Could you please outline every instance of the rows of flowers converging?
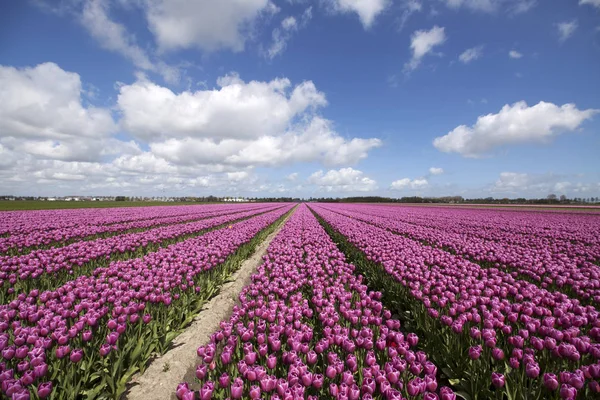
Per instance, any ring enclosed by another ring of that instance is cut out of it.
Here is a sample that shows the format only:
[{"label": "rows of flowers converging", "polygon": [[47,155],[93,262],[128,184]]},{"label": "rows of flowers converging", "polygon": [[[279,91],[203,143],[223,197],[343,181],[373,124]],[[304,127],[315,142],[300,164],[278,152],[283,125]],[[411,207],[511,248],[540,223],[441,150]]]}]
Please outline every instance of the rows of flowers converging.
[{"label": "rows of flowers converging", "polygon": [[348,209],[364,211],[368,209],[375,211],[377,215],[384,215],[388,217],[421,226],[428,226],[446,230],[455,233],[468,233],[485,239],[501,241],[526,246],[551,246],[555,243],[566,243],[596,245],[600,244],[599,214],[559,213],[544,213],[528,211],[516,211],[477,209],[458,209],[431,207],[395,207],[371,205],[367,206],[359,205],[347,205]]},{"label": "rows of flowers converging", "polygon": [[515,271],[521,277],[539,284],[541,287],[563,291],[568,294],[589,302],[600,303],[600,266],[594,264],[600,257],[600,244],[592,245],[574,244],[567,240],[553,243],[534,237],[529,237],[528,242],[538,244],[525,246],[507,243],[512,235],[505,232],[502,237],[495,240],[485,239],[478,235],[479,229],[463,229],[462,233],[455,233],[441,224],[435,227],[425,226],[402,221],[405,217],[395,217],[400,214],[397,209],[395,213],[389,211],[390,207],[385,209],[366,206],[327,206],[328,209],[375,225],[442,248],[480,264]]},{"label": "rows of flowers converging", "polygon": [[96,269],[92,276],[82,276],[54,290],[42,292],[35,290],[27,295],[22,294],[8,304],[0,306],[0,378],[2,393],[14,399],[47,398],[52,392],[54,399],[107,396],[118,398],[131,374],[144,368],[152,352],[163,352],[182,326],[186,325],[233,270],[226,260],[291,209],[288,205],[219,230],[163,248],[142,258],[111,263],[109,267]]},{"label": "rows of flowers converging", "polygon": [[188,223],[166,226],[145,231],[90,241],[77,242],[64,247],[38,250],[22,256],[6,257],[0,257],[0,299],[3,303],[13,298],[20,293],[25,293],[36,288],[41,290],[56,287],[56,282],[60,282],[59,273],[63,281],[71,279],[82,273],[88,273],[99,266],[106,265],[111,257],[129,253],[133,256],[142,256],[149,245],[161,244],[236,220],[248,217],[283,206],[278,205],[247,211],[237,212]]},{"label": "rows of flowers converging", "polygon": [[392,285],[397,297],[393,299],[411,311],[417,331],[426,334],[429,343],[433,343],[452,372],[463,380],[462,385],[473,395],[489,392],[491,384],[512,393],[512,398],[549,398],[559,395],[564,398],[575,398],[577,393],[584,393],[581,398],[600,392],[597,380],[600,376],[600,315],[593,306],[582,306],[579,301],[558,292],[551,292],[522,280],[516,280],[509,274],[494,268],[483,268],[467,260],[436,248],[429,247],[375,226],[329,211],[324,206],[314,205],[314,210],[334,229],[341,234],[373,264],[370,268],[381,274],[381,282]]},{"label": "rows of flowers converging", "polygon": [[178,216],[197,212],[204,209],[208,210],[222,207],[222,205],[185,205],[183,206],[130,207],[65,209],[51,210],[8,211],[1,213],[3,217],[0,221],[0,235],[12,235],[32,233],[38,231],[51,231],[55,229],[64,229],[78,226],[95,225],[106,225],[150,219]]},{"label": "rows of flowers converging", "polygon": [[220,329],[211,336],[210,343],[197,349],[200,362],[196,370],[196,376],[200,383],[181,383],[175,392],[180,399],[212,398],[249,399],[295,399],[304,398],[367,399],[371,398],[445,400],[456,399],[455,394],[447,387],[442,387],[437,381],[437,369],[424,352],[418,350],[418,336],[400,331],[400,322],[392,317],[379,300],[382,293],[369,291],[339,251],[313,215],[302,205],[288,221],[277,237],[271,242],[263,263],[240,295],[241,304],[235,307],[231,318],[221,322]]},{"label": "rows of flowers converging", "polygon": [[[514,212],[464,209],[458,210],[449,210],[445,213],[420,214],[427,211],[406,213],[405,208],[359,205],[347,205],[336,209],[389,219],[404,231],[417,230],[421,235],[434,234],[439,230],[451,234],[476,239],[483,243],[496,243],[512,246],[517,252],[526,249],[534,249],[548,252],[554,255],[564,255],[570,258],[578,257],[578,261],[594,262],[600,259],[600,215],[589,215],[585,216],[565,214],[542,216],[538,213],[526,212]],[[503,220],[511,218],[517,216],[522,226],[511,226],[511,224],[503,224]],[[571,226],[573,230],[560,229],[565,225]]]},{"label": "rows of flowers converging", "polygon": [[[64,243],[78,239],[110,233],[115,235],[132,229],[146,229],[159,225],[178,224],[205,218],[262,208],[266,205],[237,205],[196,207],[191,210],[186,206],[186,211],[180,210],[176,213],[172,212],[167,216],[154,212],[151,206],[139,212],[142,218],[138,219],[106,224],[82,221],[78,224],[48,230],[40,229],[25,233],[14,233],[7,237],[0,237],[0,253],[14,252],[21,252],[30,248]],[[144,216],[147,210],[148,214]]]}]

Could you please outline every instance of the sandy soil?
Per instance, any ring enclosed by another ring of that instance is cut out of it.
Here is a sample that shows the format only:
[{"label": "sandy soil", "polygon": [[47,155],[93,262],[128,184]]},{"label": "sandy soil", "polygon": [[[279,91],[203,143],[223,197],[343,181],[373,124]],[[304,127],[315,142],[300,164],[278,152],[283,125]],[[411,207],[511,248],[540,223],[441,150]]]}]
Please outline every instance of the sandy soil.
[{"label": "sandy soil", "polygon": [[265,253],[271,241],[279,232],[287,220],[286,218],[277,230],[270,234],[256,249],[252,256],[243,262],[239,270],[232,275],[229,282],[222,286],[219,294],[209,301],[188,328],[174,340],[172,349],[163,355],[153,360],[143,375],[135,375],[131,381],[131,387],[123,398],[131,400],[159,400],[176,399],[175,390],[178,384],[185,381],[193,384],[195,377],[195,369],[198,361],[196,351],[199,346],[207,344],[211,334],[219,328],[219,323],[231,314],[233,306],[237,303],[239,295],[244,286],[248,284],[251,276],[262,261],[262,257]]}]

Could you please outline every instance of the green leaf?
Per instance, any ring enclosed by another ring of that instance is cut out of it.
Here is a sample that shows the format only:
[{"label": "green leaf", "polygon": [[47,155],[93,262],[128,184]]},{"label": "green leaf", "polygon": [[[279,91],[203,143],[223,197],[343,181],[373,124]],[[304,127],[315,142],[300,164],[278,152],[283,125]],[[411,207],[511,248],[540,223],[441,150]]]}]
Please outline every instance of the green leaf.
[{"label": "green leaf", "polygon": [[104,390],[104,385],[96,385],[91,389],[84,392],[83,393],[86,398],[86,399],[93,400],[91,399],[96,399],[100,393]]},{"label": "green leaf", "polygon": [[131,354],[130,358],[132,366],[133,365],[135,365],[141,354],[143,349],[143,341],[139,340],[135,348]]},{"label": "green leaf", "polygon": [[454,393],[459,397],[466,400],[471,400],[471,396],[467,393],[463,391],[458,391]]}]

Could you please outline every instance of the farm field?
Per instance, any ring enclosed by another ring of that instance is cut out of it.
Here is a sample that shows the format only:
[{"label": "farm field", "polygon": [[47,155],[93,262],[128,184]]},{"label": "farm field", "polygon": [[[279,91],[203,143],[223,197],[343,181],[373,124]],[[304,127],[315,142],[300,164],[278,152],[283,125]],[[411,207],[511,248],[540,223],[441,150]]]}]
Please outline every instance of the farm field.
[{"label": "farm field", "polygon": [[[0,211],[27,210],[77,209],[82,208],[113,208],[136,207],[165,206],[176,206],[180,207],[182,203],[174,202],[152,201],[41,201],[37,200],[25,201],[14,201],[0,200]],[[195,204],[202,205],[211,204],[209,203],[187,203],[186,201],[185,205]]]},{"label": "farm field", "polygon": [[[565,212],[596,213],[600,212],[600,205],[555,205],[533,204],[458,204],[436,203],[429,204],[425,203],[407,203],[399,205],[402,207],[435,207],[475,209],[491,209],[504,210],[527,211],[542,211]],[[387,205],[398,205],[397,203],[384,203]]]},{"label": "farm field", "polygon": [[[0,214],[0,361],[1,397],[16,399],[110,399],[165,398],[163,392],[140,388],[143,395],[132,393],[131,378],[147,373],[174,398],[185,399],[443,399],[592,399],[600,395],[600,222],[600,215],[519,210],[322,203],[252,203],[151,207],[31,211],[11,211]],[[204,308],[262,243],[267,252],[252,270],[251,278],[239,286],[236,305],[186,359],[186,373],[153,372],[155,358],[175,350],[171,343],[199,317],[212,311]]]}]

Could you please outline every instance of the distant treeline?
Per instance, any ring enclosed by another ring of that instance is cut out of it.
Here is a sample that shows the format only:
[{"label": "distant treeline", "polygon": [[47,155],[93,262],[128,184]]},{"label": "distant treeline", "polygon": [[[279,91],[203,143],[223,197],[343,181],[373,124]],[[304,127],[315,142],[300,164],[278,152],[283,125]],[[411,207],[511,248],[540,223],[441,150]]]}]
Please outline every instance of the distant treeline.
[{"label": "distant treeline", "polygon": [[[337,198],[327,197],[311,197],[307,199],[292,197],[256,197],[236,200],[236,201],[255,202],[301,202],[305,201],[312,202],[341,203],[409,203],[470,204],[529,204],[533,205],[588,204],[600,203],[600,197],[576,198],[570,199],[563,195],[561,197],[551,194],[544,198],[533,199],[519,198],[510,199],[508,198],[491,198],[493,197],[466,199],[461,196],[427,197],[411,196],[412,197],[393,198],[377,196],[368,196]],[[110,200],[122,202],[131,202],[160,201],[191,203],[207,203],[230,202],[234,200],[228,198],[212,196],[200,197],[179,197],[159,198],[116,196]],[[46,198],[32,197],[0,196],[0,200],[46,200]],[[90,198],[83,198],[79,201],[90,201]],[[96,202],[100,199],[94,199]]]},{"label": "distant treeline", "polygon": [[490,197],[484,198],[465,199],[461,196],[429,197],[420,197],[416,196],[397,198],[393,198],[373,196],[338,198],[311,198],[307,200],[311,202],[322,202],[341,203],[350,202],[373,203],[424,203],[457,204],[587,204],[600,202],[600,198],[596,197],[567,199],[565,196],[550,195],[545,198],[533,199],[518,198],[512,199],[506,198],[498,199]]}]

